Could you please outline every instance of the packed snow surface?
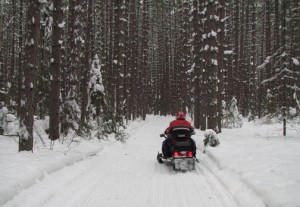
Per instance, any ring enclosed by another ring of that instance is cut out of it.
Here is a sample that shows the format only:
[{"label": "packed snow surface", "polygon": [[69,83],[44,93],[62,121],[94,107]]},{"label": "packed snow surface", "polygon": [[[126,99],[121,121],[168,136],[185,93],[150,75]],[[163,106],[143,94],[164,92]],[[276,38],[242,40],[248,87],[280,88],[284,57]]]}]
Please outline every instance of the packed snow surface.
[{"label": "packed snow surface", "polygon": [[[200,162],[196,164],[196,170],[189,172],[174,172],[171,165],[159,164],[156,160],[156,154],[160,149],[163,138],[159,137],[173,117],[147,116],[146,121],[137,121],[130,123],[127,129],[128,138],[125,143],[117,142],[111,137],[106,140],[99,140],[95,138],[91,140],[75,139],[71,142],[67,138],[64,143],[56,142],[53,150],[49,150],[48,141],[42,145],[41,139],[36,138],[35,142],[34,153],[28,152],[18,153],[18,141],[16,137],[0,136],[0,206],[7,207],[19,206],[26,207],[80,206],[131,207],[151,206],[156,207],[194,207],[198,206],[213,207],[236,207],[284,206],[295,207],[300,206],[300,138],[297,129],[288,131],[289,135],[285,138],[281,137],[280,126],[275,124],[264,125],[256,123],[244,123],[243,128],[235,129],[225,129],[218,137],[221,144],[215,148],[208,147],[203,154],[203,132],[197,131],[193,137],[198,147],[197,156]],[[37,126],[37,130],[41,129],[43,125]],[[46,134],[38,133],[42,137]]]}]

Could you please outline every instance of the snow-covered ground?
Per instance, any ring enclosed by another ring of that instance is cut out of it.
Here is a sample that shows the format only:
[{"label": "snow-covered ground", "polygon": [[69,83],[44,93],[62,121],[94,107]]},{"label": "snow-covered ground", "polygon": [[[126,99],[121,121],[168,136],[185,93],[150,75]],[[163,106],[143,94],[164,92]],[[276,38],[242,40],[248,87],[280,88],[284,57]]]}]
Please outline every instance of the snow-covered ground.
[{"label": "snow-covered ground", "polygon": [[193,172],[174,172],[171,166],[159,164],[156,160],[156,155],[163,140],[159,137],[173,117],[148,116],[146,121],[137,121],[130,124],[127,130],[129,137],[126,143],[117,142],[112,138],[105,140],[94,139],[90,140],[65,140],[64,144],[56,142],[53,150],[49,150],[48,142],[43,144],[39,138],[36,139],[34,153],[28,152],[18,153],[18,141],[16,137],[0,136],[0,206],[10,207],[15,206],[30,207],[51,206],[98,206],[115,207],[150,206],[159,207],[170,206],[174,207],[217,206],[243,206],[247,207],[260,206],[276,207],[281,206],[296,207],[300,206],[300,137],[296,130],[288,129],[288,135],[285,139],[281,135],[280,126],[274,125],[264,125],[256,123],[244,123],[244,127],[237,129],[226,129],[218,136],[221,143],[217,148],[207,148],[205,155],[203,152],[203,132],[197,130],[194,136],[198,149],[197,156],[200,161]]}]

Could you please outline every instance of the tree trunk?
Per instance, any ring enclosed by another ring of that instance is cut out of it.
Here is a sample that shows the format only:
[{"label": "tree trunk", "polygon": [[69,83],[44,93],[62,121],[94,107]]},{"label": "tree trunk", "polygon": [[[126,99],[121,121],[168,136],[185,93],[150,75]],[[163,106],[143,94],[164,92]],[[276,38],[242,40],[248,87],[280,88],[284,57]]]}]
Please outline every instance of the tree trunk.
[{"label": "tree trunk", "polygon": [[19,22],[19,57],[17,77],[18,87],[17,92],[18,90],[17,99],[17,113],[19,117],[21,113],[21,108],[22,90],[22,77],[24,76],[23,61],[23,0],[20,0],[19,17],[20,17]]},{"label": "tree trunk", "polygon": [[258,115],[257,110],[257,97],[256,78],[257,77],[256,68],[257,62],[256,55],[257,51],[256,40],[256,9],[255,2],[252,2],[251,0],[251,7],[250,5],[251,13],[251,49],[250,66],[251,64],[250,73],[250,78],[249,82],[250,84],[249,88],[250,94],[250,111],[253,116],[257,116]]},{"label": "tree trunk", "polygon": [[201,61],[201,52],[200,54],[201,40],[202,34],[200,29],[199,20],[199,7],[198,2],[197,0],[193,0],[193,6],[194,10],[192,12],[192,26],[194,35],[193,46],[194,44],[193,57],[193,66],[192,66],[194,71],[192,71],[195,77],[194,84],[195,91],[194,96],[194,127],[198,129],[200,128],[200,87],[201,69],[200,65]]},{"label": "tree trunk", "polygon": [[50,118],[49,135],[49,139],[54,140],[59,139],[60,133],[59,129],[60,119],[60,113],[59,115],[60,107],[60,82],[61,60],[61,50],[63,42],[63,19],[62,0],[53,0],[53,4],[54,8],[53,13],[53,25],[52,48],[52,59],[50,67],[51,77],[50,105],[49,107],[50,111]]},{"label": "tree trunk", "polygon": [[224,54],[225,34],[225,14],[226,0],[219,0],[218,17],[219,15],[218,28],[219,30],[220,28],[220,32],[218,32],[218,53],[217,57],[218,63],[218,77],[219,81],[218,86],[218,96],[217,113],[218,115],[217,120],[217,124],[218,132],[221,133],[222,123],[222,103],[224,99],[224,77],[225,73],[224,60]]},{"label": "tree trunk", "polygon": [[207,93],[206,91],[207,99],[207,123],[206,127],[209,129],[216,129],[217,125],[217,107],[218,93],[218,89],[217,84],[218,80],[217,73],[218,75],[217,67],[218,63],[217,62],[217,49],[216,51],[217,43],[217,18],[213,18],[216,16],[216,6],[215,2],[209,2],[207,6],[207,19],[205,29],[207,37],[207,43],[204,47],[208,46],[207,50],[205,50],[205,70],[207,70],[207,79],[204,79],[204,81],[207,81]]},{"label": "tree trunk", "polygon": [[89,0],[87,5],[88,9],[87,15],[83,12],[84,17],[82,18],[86,19],[86,16],[87,16],[86,28],[85,39],[85,55],[84,62],[85,62],[82,73],[82,85],[81,90],[82,95],[81,112],[81,124],[82,126],[85,122],[88,115],[87,109],[88,107],[88,86],[91,63],[92,56],[91,55],[91,31],[93,26],[92,23],[92,7],[93,1]]},{"label": "tree trunk", "polygon": [[34,113],[34,95],[36,83],[36,79],[38,66],[38,55],[39,33],[40,17],[39,0],[28,0],[28,7],[27,24],[26,33],[25,56],[25,70],[24,74],[25,76],[24,91],[21,103],[22,105],[22,109],[20,122],[21,132],[19,136],[19,151],[33,151],[33,135]]}]

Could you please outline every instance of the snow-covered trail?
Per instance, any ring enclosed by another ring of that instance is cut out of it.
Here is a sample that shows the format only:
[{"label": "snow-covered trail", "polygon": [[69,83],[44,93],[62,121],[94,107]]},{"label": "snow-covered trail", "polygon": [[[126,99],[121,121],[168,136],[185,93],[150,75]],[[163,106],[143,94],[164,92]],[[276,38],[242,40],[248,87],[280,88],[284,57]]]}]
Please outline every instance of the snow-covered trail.
[{"label": "snow-covered trail", "polygon": [[167,125],[170,119],[162,117],[156,117],[148,121],[144,122],[139,126],[131,130],[129,139],[125,144],[121,143],[114,144],[103,149],[100,153],[50,174],[46,174],[32,186],[22,191],[3,206],[51,207],[56,206],[72,207],[76,206],[81,207],[95,206],[116,207],[135,207],[148,206],[161,207],[168,206],[177,207],[193,207],[197,206],[222,207],[234,207],[239,205],[226,187],[210,171],[202,162],[197,163],[196,170],[191,172],[174,172],[171,166],[163,165],[159,164],[156,160],[156,154],[161,145],[162,139],[159,135]]}]

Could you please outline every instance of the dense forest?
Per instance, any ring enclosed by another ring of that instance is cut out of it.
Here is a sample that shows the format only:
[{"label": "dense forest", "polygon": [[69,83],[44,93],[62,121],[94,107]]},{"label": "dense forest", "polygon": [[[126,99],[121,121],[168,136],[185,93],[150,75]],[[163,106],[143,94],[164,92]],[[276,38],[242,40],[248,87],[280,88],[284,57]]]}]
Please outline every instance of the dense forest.
[{"label": "dense forest", "polygon": [[241,116],[251,119],[266,117],[278,117],[283,120],[299,115],[300,79],[300,0],[111,0],[107,1],[79,0],[1,0],[0,17],[0,97],[1,107],[7,107],[10,113],[15,114],[20,120],[20,150],[31,150],[33,142],[33,126],[34,118],[50,117],[49,138],[55,140],[72,129],[84,135],[95,126],[99,126],[99,137],[111,132],[120,133],[117,129],[128,121],[140,118],[145,119],[146,114],[167,115],[182,110],[190,114],[196,128],[205,129],[210,128],[221,132],[222,127],[235,115],[230,108],[237,107]]}]

